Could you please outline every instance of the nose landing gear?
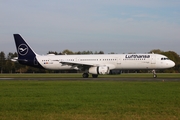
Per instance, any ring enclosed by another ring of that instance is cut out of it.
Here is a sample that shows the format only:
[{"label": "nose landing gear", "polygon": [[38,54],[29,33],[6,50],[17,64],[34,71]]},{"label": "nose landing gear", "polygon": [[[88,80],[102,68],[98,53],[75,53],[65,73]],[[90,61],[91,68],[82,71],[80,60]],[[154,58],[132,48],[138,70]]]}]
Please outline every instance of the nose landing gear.
[{"label": "nose landing gear", "polygon": [[157,78],[157,75],[155,70],[152,70],[153,76],[153,78]]}]

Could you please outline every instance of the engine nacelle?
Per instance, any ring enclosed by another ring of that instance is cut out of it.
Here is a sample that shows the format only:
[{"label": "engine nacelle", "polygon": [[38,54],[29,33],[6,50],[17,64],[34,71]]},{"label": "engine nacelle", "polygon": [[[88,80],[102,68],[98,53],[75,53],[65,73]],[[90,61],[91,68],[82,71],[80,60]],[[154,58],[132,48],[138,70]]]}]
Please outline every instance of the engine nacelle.
[{"label": "engine nacelle", "polygon": [[110,70],[109,71],[109,67],[105,66],[100,66],[96,67],[90,67],[89,69],[89,73],[92,74],[109,74]]}]

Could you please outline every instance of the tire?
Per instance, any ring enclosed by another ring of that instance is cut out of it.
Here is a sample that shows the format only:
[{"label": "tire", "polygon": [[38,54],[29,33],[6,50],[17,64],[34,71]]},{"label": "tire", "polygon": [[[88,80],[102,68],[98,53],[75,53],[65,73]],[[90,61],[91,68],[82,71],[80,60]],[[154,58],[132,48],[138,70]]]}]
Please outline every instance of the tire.
[{"label": "tire", "polygon": [[155,74],[154,73],[153,78],[157,78],[157,75]]},{"label": "tire", "polygon": [[89,76],[89,74],[87,73],[83,73],[82,77],[83,75],[83,78],[88,78]]}]

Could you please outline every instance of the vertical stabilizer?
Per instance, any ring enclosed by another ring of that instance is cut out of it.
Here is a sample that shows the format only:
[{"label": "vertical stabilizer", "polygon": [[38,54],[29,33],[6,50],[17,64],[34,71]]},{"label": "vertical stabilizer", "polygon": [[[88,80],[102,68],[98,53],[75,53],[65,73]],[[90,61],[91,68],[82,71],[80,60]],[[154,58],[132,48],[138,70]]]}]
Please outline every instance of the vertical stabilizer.
[{"label": "vertical stabilizer", "polygon": [[13,35],[14,37],[15,42],[18,55],[18,57],[17,61],[22,64],[35,67],[39,67],[39,64],[36,63],[38,62],[36,58],[37,55],[33,50],[22,37],[18,34],[15,34]]},{"label": "vertical stabilizer", "polygon": [[19,34],[14,34],[14,37],[17,50],[18,55],[18,59],[28,59],[33,58],[37,55],[27,43]]}]

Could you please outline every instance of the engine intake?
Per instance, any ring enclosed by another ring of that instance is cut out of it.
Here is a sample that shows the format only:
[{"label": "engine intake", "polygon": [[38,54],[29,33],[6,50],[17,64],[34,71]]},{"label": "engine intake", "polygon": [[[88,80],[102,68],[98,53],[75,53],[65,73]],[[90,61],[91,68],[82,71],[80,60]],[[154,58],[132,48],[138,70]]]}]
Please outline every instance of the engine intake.
[{"label": "engine intake", "polygon": [[105,66],[100,66],[96,67],[90,67],[89,69],[89,73],[92,74],[109,74],[110,70],[109,71],[109,67]]}]

